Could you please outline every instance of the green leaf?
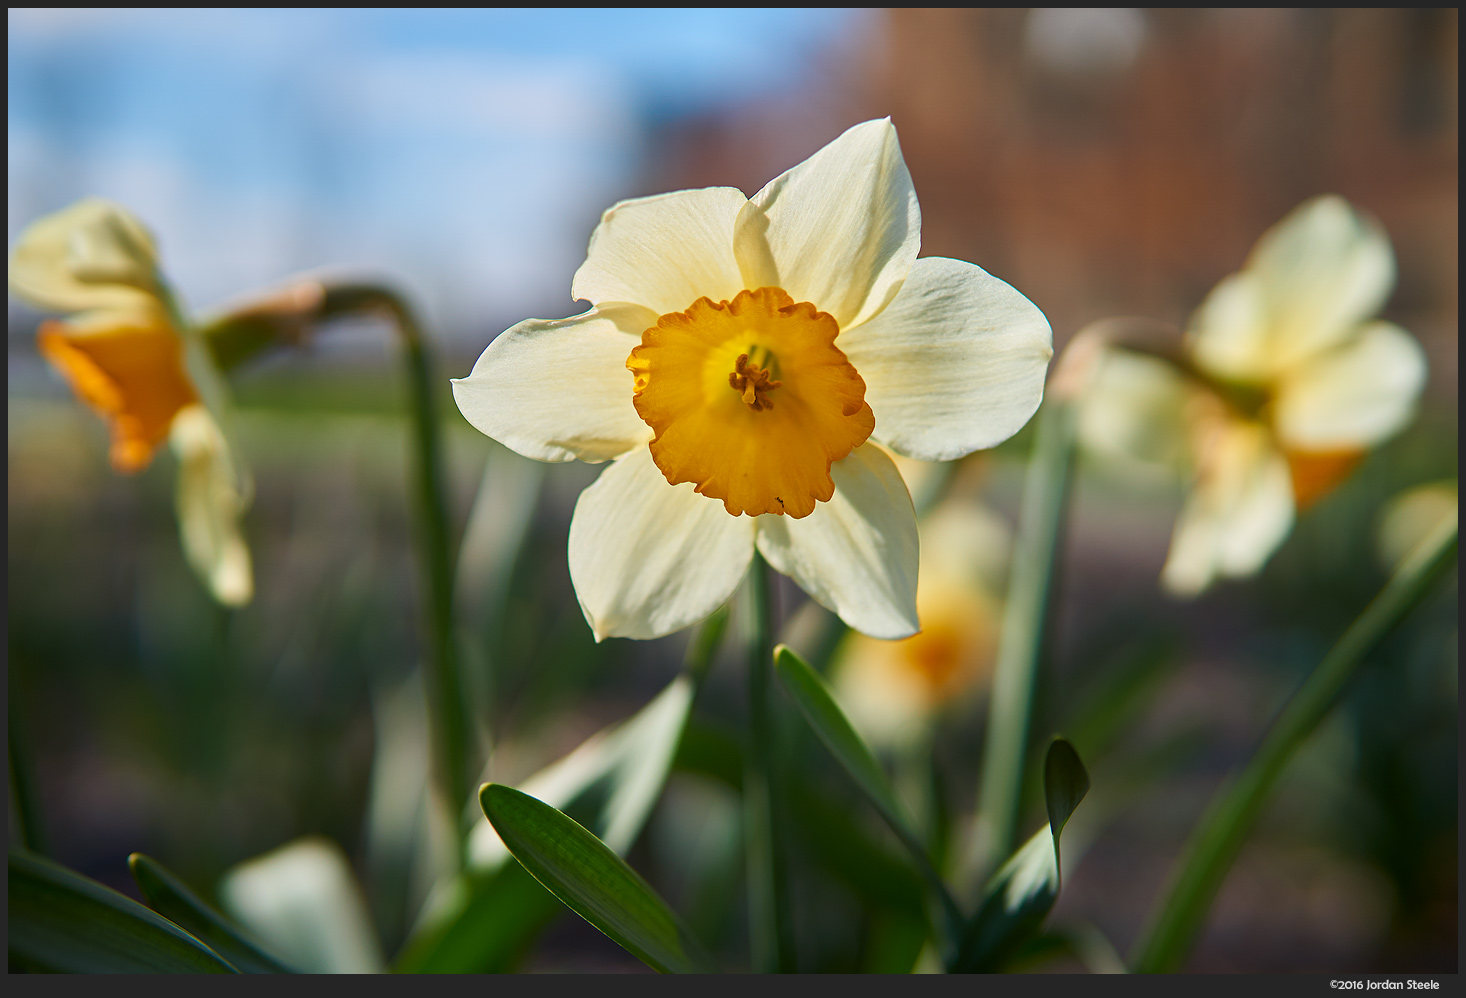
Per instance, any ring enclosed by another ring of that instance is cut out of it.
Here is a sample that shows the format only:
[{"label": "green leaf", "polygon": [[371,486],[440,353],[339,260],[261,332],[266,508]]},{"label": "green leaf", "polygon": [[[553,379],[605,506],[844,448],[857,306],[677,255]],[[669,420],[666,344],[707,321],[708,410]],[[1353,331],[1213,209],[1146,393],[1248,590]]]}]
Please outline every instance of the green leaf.
[{"label": "green leaf", "polygon": [[716,972],[718,968],[672,910],[630,866],[587,830],[554,808],[513,788],[487,783],[479,793],[484,812],[512,854],[526,870],[565,904],[643,962],[661,972],[684,973]]},{"label": "green leaf", "polygon": [[817,735],[869,799],[916,860],[920,869],[943,906],[951,935],[955,936],[964,918],[932,863],[920,838],[912,829],[909,817],[879,763],[845,716],[822,678],[796,653],[784,644],[774,649],[775,669],[780,679]]},{"label": "green leaf", "polygon": [[[693,701],[695,687],[691,678],[683,673],[636,715],[587,739],[573,751],[520,783],[521,791],[577,817],[619,855],[628,851],[640,832],[665,783]],[[476,873],[492,873],[510,854],[491,824],[483,822],[475,826],[469,836],[469,864]]]},{"label": "green leaf", "polygon": [[8,895],[8,942],[11,969],[66,973],[236,973],[234,967],[197,938],[164,917],[113,890],[53,862],[29,854],[12,852],[9,858]]},{"label": "green leaf", "polygon": [[795,652],[787,646],[780,645],[774,649],[775,668],[780,679],[817,735],[902,839],[914,838],[909,817],[880,765],[843,713],[822,678]]},{"label": "green leaf", "polygon": [[1089,776],[1073,746],[1066,739],[1056,738],[1052,743],[1045,759],[1044,785],[1045,799],[1054,846],[1057,866],[1060,837],[1066,822],[1090,789]]},{"label": "green leaf", "polygon": [[1057,738],[1051,743],[1045,762],[1045,797],[1048,807],[1049,824],[1039,830],[1004,863],[986,884],[983,902],[963,932],[957,955],[951,965],[952,972],[989,972],[997,969],[1038,931],[1057,898],[1060,888],[1059,843],[1063,828],[1090,787],[1088,774],[1074,749],[1065,739]]},{"label": "green leaf", "polygon": [[[709,617],[690,642],[684,672],[637,714],[592,736],[567,755],[525,780],[519,789],[578,818],[618,854],[624,854],[635,841],[656,802],[680,746],[696,690],[720,644],[727,622],[726,608]],[[516,863],[505,863],[511,855],[491,823],[481,818],[469,834],[469,870],[439,885],[437,901],[419,918],[394,965],[398,972],[508,972],[536,937],[565,907]]]},{"label": "green leaf", "polygon": [[139,852],[128,857],[128,865],[134,879],[150,907],[202,941],[243,973],[289,973],[293,971],[266,953],[234,922],[205,903],[177,878],[156,861]]},{"label": "green leaf", "polygon": [[[720,642],[728,618],[725,609],[708,618],[689,646],[687,670],[671,682],[655,699],[627,720],[597,733],[565,756],[520,783],[520,790],[579,819],[619,855],[624,855],[634,843],[661,792],[681,741],[699,681]],[[481,822],[470,832],[469,865],[477,872],[487,873],[497,868],[509,855],[490,824]]]}]

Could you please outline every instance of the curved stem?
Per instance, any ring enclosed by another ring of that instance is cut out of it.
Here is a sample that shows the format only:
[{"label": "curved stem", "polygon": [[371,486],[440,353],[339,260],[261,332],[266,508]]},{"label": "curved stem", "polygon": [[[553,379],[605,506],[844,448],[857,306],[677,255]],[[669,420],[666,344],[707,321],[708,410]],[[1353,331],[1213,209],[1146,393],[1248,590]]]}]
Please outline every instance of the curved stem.
[{"label": "curved stem", "polygon": [[749,741],[744,782],[744,821],[751,945],[755,971],[791,973],[796,970],[782,808],[776,752],[777,729],[770,693],[773,652],[772,571],[761,555],[756,554],[748,578],[755,623],[749,646]]},{"label": "curved stem", "polygon": [[1457,551],[1457,526],[1453,519],[1420,544],[1281,710],[1250,762],[1217,791],[1188,844],[1172,884],[1134,949],[1134,970],[1144,973],[1169,972],[1180,968],[1231,865],[1275,783],[1294,753],[1335,705],[1350,677],[1383,636],[1415,607],[1454,562]]},{"label": "curved stem", "polygon": [[433,398],[431,364],[427,345],[412,312],[403,299],[390,290],[373,285],[340,285],[326,288],[318,313],[320,320],[367,311],[386,312],[400,336],[407,374],[414,447],[413,489],[418,510],[418,544],[425,574],[430,667],[427,672],[440,783],[455,822],[469,791],[469,725],[454,637],[453,622],[453,569],[450,551],[447,506],[443,486],[441,445]]}]

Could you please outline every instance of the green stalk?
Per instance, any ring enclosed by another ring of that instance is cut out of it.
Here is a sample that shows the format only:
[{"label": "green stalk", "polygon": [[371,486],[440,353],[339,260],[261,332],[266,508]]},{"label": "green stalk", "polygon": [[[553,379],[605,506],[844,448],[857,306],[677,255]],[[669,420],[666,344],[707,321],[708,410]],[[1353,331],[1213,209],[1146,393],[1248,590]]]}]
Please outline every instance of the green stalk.
[{"label": "green stalk", "polygon": [[1142,973],[1172,972],[1180,968],[1227,873],[1275,783],[1292,756],[1336,704],[1344,688],[1366,656],[1388,631],[1409,613],[1453,565],[1457,554],[1458,523],[1453,519],[1439,527],[1401,564],[1384,588],[1352,624],[1280,712],[1251,761],[1217,791],[1188,844],[1170,888],[1137,943],[1131,959],[1135,970]]},{"label": "green stalk", "polygon": [[427,344],[407,303],[394,292],[374,285],[341,285],[327,288],[317,316],[321,320],[369,311],[385,312],[392,321],[402,342],[413,434],[413,488],[418,515],[418,544],[426,578],[429,651],[428,686],[439,780],[452,816],[458,815],[469,791],[469,726],[454,637],[452,599],[453,569],[450,551],[447,506],[443,489],[441,445],[433,400],[431,366]]},{"label": "green stalk", "polygon": [[[428,645],[427,685],[433,723],[435,767],[445,803],[451,814],[458,814],[469,793],[469,775],[478,761],[470,758],[471,727],[453,627],[453,572],[446,501],[443,493],[441,445],[432,392],[433,381],[428,346],[408,304],[392,290],[373,284],[329,285],[309,279],[211,322],[195,338],[206,348],[213,363],[198,365],[206,368],[232,367],[274,347],[298,345],[309,326],[343,316],[366,313],[383,314],[391,321],[401,341],[407,377],[413,448],[412,487],[418,519],[417,540],[425,577]],[[181,329],[184,319],[171,295],[164,295]]]},{"label": "green stalk", "polygon": [[755,623],[749,647],[749,742],[744,782],[744,813],[751,948],[756,972],[793,973],[796,969],[791,906],[788,885],[782,801],[776,746],[777,731],[770,692],[773,652],[772,572],[762,556],[756,553],[748,578]]},{"label": "green stalk", "polygon": [[1037,415],[1035,440],[1028,465],[991,696],[980,786],[975,840],[975,874],[978,883],[1013,851],[1033,695],[1045,626],[1056,550],[1065,512],[1075,429],[1074,405],[1051,392]]}]

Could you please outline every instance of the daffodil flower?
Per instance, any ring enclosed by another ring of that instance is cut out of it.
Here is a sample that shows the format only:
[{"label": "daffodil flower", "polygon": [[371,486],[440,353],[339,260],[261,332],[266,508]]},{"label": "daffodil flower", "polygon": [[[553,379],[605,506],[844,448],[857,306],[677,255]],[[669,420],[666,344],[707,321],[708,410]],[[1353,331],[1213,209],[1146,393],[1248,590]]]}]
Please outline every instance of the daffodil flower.
[{"label": "daffodil flower", "polygon": [[1081,408],[1080,435],[1093,449],[1153,460],[1186,459],[1193,470],[1193,484],[1176,524],[1161,581],[1175,595],[1197,595],[1217,577],[1244,577],[1257,571],[1288,534],[1297,514],[1340,483],[1371,448],[1399,431],[1411,418],[1427,372],[1420,345],[1400,326],[1373,319],[1393,290],[1396,266],[1385,232],[1338,196],[1323,196],[1302,204],[1258,241],[1242,271],[1221,281],[1191,318],[1181,365],[1138,353],[1111,350],[1100,363]]},{"label": "daffodil flower", "polygon": [[468,422],[518,452],[542,461],[614,461],[577,501],[569,538],[569,565],[577,596],[594,635],[650,638],[673,632],[707,615],[734,593],[756,551],[853,627],[876,637],[897,638],[916,633],[917,528],[909,493],[885,448],[923,460],[951,460],[1014,434],[1037,409],[1052,348],[1048,322],[1028,299],[972,264],[944,258],[917,259],[921,213],[889,119],[859,124],[749,198],[733,187],[688,190],[620,202],[604,213],[572,285],[572,297],[592,302],[590,311],[562,320],[525,320],[495,339],[453,391]]},{"label": "daffodil flower", "polygon": [[218,425],[201,398],[196,378],[191,375],[187,344],[171,317],[167,293],[158,278],[156,248],[146,229],[122,207],[92,197],[34,223],[22,233],[10,256],[9,279],[13,293],[37,306],[67,315],[65,319],[44,321],[38,332],[39,353],[67,380],[79,398],[96,411],[109,426],[111,464],[119,472],[134,473],[147,467],[163,442],[168,440],[182,463],[176,498],[182,544],[188,561],[220,603],[241,606],[252,598],[251,562],[237,525],[247,502],[241,476]]},{"label": "daffodil flower", "polygon": [[870,745],[903,749],[924,744],[941,714],[985,687],[995,656],[1001,616],[1001,594],[1011,543],[1010,531],[998,517],[971,499],[948,498],[920,521],[920,574],[916,602],[923,628],[920,633],[898,641],[880,641],[855,632],[846,636],[836,653],[833,683],[836,696],[847,716]]}]

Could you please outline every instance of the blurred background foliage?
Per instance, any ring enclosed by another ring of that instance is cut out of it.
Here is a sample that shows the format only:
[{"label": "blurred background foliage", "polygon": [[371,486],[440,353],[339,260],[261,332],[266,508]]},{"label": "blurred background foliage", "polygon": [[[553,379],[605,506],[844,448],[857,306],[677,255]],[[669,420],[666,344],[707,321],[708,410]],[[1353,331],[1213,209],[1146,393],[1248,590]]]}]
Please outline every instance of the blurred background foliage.
[{"label": "blurred background foliage", "polygon": [[[477,537],[461,554],[459,626],[495,781],[513,784],[644,705],[676,674],[688,636],[594,644],[571,590],[564,552],[571,508],[597,470],[578,464],[536,467],[470,429],[446,394],[494,334],[525,315],[567,315],[569,279],[600,211],[616,199],[684,187],[734,184],[749,193],[859,120],[891,114],[923,206],[924,254],[968,258],[1023,291],[1050,316],[1058,348],[1088,320],[1133,313],[1180,323],[1265,229],[1307,196],[1334,191],[1380,219],[1394,243],[1401,277],[1384,314],[1420,338],[1432,365],[1419,419],[1306,514],[1258,578],[1177,603],[1156,588],[1180,491],[1080,461],[1032,733],[1035,746],[1063,730],[1089,765],[1094,789],[1065,836],[1065,883],[1049,929],[1073,944],[1030,954],[1029,969],[1094,969],[1097,933],[1124,954],[1218,780],[1250,753],[1270,717],[1387,577],[1376,542],[1386,502],[1408,487],[1457,477],[1457,13],[1454,9],[1230,10],[193,11],[10,10],[8,233],[88,193],[123,202],[157,231],[165,268],[195,305],[243,294],[307,268],[356,267],[396,280],[421,303],[436,347],[454,537]],[[255,602],[231,613],[210,602],[179,553],[167,456],[134,478],[107,468],[105,430],[42,365],[33,344],[38,315],[12,299],[8,310],[9,712],[12,751],[39,804],[34,818],[52,858],[136,897],[124,860],[135,849],[157,857],[210,899],[227,868],[308,833],[339,842],[365,886],[388,955],[401,943],[432,878],[383,850],[373,769],[394,704],[409,702],[423,647],[420,574],[410,541],[404,387],[386,328],[348,322],[234,377],[241,438],[258,487],[245,527],[257,570]],[[1294,762],[1224,887],[1188,967],[1200,971],[1455,971],[1457,964],[1457,594],[1454,580],[1374,652],[1346,701]],[[792,723],[800,967],[811,970],[908,969],[919,960],[924,921],[917,879],[884,828],[804,728]],[[730,966],[747,960],[737,789],[742,660],[731,639],[704,684],[666,792],[629,858]],[[937,730],[926,767],[898,766],[898,781],[939,848],[960,849],[973,805],[983,717],[981,698],[953,707]],[[959,464],[944,487],[1014,523],[1032,430]],[[579,918],[563,913],[510,964],[527,969],[644,970]],[[827,668],[834,621],[788,583],[777,591],[788,641]],[[1044,812],[1035,774],[1022,833]],[[486,465],[497,490],[476,506]]]}]

